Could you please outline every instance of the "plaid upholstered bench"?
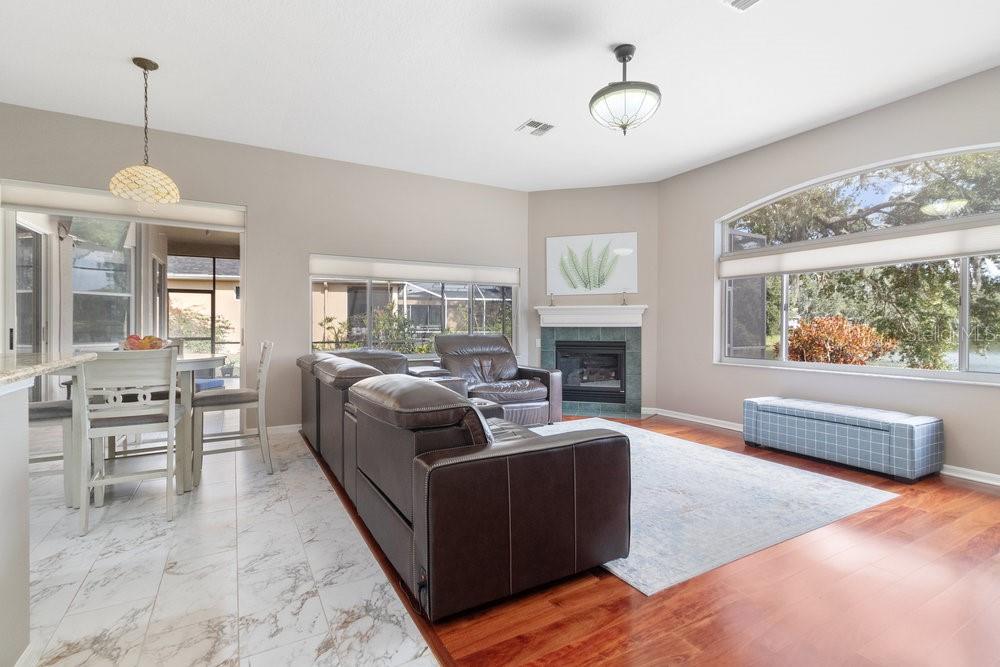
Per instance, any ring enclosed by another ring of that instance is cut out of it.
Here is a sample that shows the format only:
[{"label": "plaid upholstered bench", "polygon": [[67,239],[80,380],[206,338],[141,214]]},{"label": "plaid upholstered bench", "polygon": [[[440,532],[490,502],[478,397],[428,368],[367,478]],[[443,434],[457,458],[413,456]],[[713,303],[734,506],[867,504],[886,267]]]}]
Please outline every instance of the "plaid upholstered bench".
[{"label": "plaid upholstered bench", "polygon": [[774,397],[744,399],[744,439],[747,444],[772,448],[797,453],[891,475],[909,482],[942,469],[944,442],[942,419],[890,411],[805,400]]}]

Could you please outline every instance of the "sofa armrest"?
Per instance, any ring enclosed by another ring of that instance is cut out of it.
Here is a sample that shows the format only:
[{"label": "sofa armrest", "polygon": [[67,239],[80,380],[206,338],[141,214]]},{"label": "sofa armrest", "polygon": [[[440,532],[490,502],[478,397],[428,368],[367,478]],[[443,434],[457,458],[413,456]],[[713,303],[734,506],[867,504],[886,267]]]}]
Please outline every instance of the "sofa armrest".
[{"label": "sofa armrest", "polygon": [[518,366],[517,379],[536,379],[540,381],[548,388],[549,414],[549,423],[555,423],[562,420],[562,372],[558,370],[524,366]]},{"label": "sofa armrest", "polygon": [[423,610],[432,621],[511,594],[579,572],[628,554],[630,523],[630,466],[628,437],[611,430],[598,429],[547,436],[538,436],[496,446],[470,446],[429,452],[413,459],[413,591]]}]

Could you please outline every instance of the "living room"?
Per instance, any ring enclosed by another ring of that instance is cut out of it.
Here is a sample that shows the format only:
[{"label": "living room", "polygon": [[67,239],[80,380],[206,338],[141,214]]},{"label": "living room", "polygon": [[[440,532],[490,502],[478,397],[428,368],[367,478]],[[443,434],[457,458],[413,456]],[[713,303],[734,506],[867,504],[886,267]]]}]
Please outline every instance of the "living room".
[{"label": "living room", "polygon": [[[569,664],[620,663],[996,664],[1000,648],[1000,450],[996,447],[1000,257],[1000,9],[982,0],[821,4],[785,0],[600,3],[431,1],[415,3],[263,3],[250,12],[235,3],[14,3],[4,8],[7,55],[0,64],[0,187],[4,350],[0,375],[0,424],[10,440],[0,590],[6,602],[0,664]],[[120,359],[161,359],[171,377],[156,390],[88,385]],[[108,408],[141,420],[115,432]]]}]

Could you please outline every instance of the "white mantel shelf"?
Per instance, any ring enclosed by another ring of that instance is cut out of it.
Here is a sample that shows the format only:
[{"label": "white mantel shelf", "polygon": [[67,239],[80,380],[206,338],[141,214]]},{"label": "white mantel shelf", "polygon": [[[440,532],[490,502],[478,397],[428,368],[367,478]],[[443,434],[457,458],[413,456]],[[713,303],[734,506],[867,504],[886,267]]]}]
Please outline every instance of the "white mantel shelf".
[{"label": "white mantel shelf", "polygon": [[648,309],[648,305],[574,305],[570,306],[536,306],[535,310],[539,313],[542,327],[638,327],[642,326],[643,314]]}]

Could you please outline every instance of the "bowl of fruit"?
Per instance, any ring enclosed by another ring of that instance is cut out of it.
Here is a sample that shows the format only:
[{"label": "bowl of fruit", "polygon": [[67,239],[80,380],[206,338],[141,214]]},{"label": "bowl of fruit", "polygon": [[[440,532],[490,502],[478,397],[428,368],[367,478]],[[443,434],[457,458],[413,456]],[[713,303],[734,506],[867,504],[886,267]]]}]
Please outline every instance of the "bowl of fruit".
[{"label": "bowl of fruit", "polygon": [[162,349],[165,345],[166,341],[156,336],[141,336],[133,334],[128,336],[121,344],[121,350],[155,350]]}]

